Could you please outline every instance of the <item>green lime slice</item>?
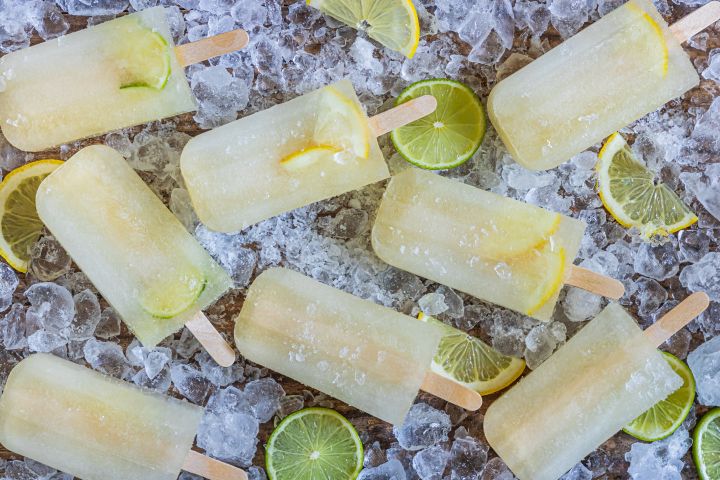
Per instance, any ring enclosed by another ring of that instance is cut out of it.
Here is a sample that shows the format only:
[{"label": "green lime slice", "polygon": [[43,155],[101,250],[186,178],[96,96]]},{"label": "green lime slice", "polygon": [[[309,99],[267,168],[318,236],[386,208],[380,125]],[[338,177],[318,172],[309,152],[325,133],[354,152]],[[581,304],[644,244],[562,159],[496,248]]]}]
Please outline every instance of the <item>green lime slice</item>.
[{"label": "green lime slice", "polygon": [[623,429],[627,433],[643,441],[652,442],[663,439],[671,435],[683,422],[691,409],[695,396],[695,382],[691,371],[687,365],[676,357],[668,353],[662,352],[665,358],[672,368],[684,381],[683,385],[664,400],[657,403],[650,409],[635,419]]},{"label": "green lime slice", "polygon": [[133,19],[128,26],[121,44],[117,46],[116,61],[119,71],[121,89],[140,88],[150,88],[160,90],[165,87],[171,74],[171,61],[169,45],[167,41],[161,34],[143,26]]},{"label": "green lime slice", "polygon": [[356,430],[348,420],[333,410],[322,408],[307,408],[294,413],[284,419],[276,428],[269,439],[266,448],[266,470],[270,480],[354,480],[362,470],[363,456],[363,446]]},{"label": "green lime slice", "polygon": [[398,105],[423,95],[432,95],[437,99],[438,105],[435,112],[416,121],[392,131],[391,138],[398,152],[408,161],[422,168],[436,170],[453,168],[465,162],[472,157],[482,142],[486,129],[486,122],[484,110],[479,98],[470,88],[459,82],[446,79],[432,79],[414,83],[405,89],[396,101]]},{"label": "green lime slice", "polygon": [[165,274],[166,279],[156,279],[149,287],[145,288],[139,302],[143,309],[155,317],[160,318],[172,318],[190,308],[200,296],[206,287],[206,279],[200,272],[191,267],[183,271],[175,269]]},{"label": "green lime slice", "polygon": [[695,429],[693,437],[693,457],[701,480],[715,480],[720,479],[720,408],[714,408],[705,414]]}]

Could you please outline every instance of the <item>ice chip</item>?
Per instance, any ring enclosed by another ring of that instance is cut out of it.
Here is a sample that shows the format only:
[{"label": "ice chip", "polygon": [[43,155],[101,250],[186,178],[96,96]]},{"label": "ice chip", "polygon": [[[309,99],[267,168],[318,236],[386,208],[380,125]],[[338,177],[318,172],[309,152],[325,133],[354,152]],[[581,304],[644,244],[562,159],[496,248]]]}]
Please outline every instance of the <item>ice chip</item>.
[{"label": "ice chip", "polygon": [[402,447],[407,450],[420,450],[424,448],[433,446],[441,442],[447,441],[451,426],[450,418],[446,413],[436,409],[425,403],[417,403],[412,406],[406,417],[404,422],[400,425],[393,428],[393,433]]}]

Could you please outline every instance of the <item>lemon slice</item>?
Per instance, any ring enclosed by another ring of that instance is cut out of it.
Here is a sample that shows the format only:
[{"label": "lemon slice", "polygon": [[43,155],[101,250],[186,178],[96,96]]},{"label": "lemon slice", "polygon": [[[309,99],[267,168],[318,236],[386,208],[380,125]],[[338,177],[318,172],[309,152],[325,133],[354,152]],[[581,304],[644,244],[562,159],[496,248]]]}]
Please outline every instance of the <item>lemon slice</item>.
[{"label": "lemon slice", "polygon": [[526,255],[514,258],[511,262],[507,262],[515,278],[520,296],[524,296],[527,307],[524,313],[531,316],[536,313],[552,299],[556,297],[564,282],[566,258],[565,250],[561,247],[554,251],[551,244],[546,244],[543,248],[530,251]]},{"label": "lemon slice", "polygon": [[143,88],[150,88],[160,90],[165,87],[171,74],[171,65],[170,48],[167,41],[161,34],[141,25],[136,19],[128,18],[125,35],[116,47],[115,57],[120,79],[120,89]]},{"label": "lemon slice", "polygon": [[627,32],[632,35],[641,35],[648,41],[642,42],[632,41],[634,53],[649,63],[663,77],[667,75],[669,66],[669,51],[662,28],[650,15],[641,8],[631,2],[627,4],[629,11],[633,12],[642,17],[643,22],[639,23],[646,29],[632,29]]},{"label": "lemon slice", "polygon": [[43,224],[36,211],[35,199],[37,190],[43,179],[62,164],[62,160],[41,160],[29,163],[10,172],[4,179],[0,185],[0,203],[3,207],[0,222],[2,233],[0,240],[0,255],[15,269],[23,273],[27,272],[28,267],[30,247],[37,241],[43,228]]},{"label": "lemon slice", "polygon": [[283,158],[280,162],[283,167],[289,171],[299,171],[311,165],[328,160],[332,160],[334,156],[343,150],[336,147],[325,145],[306,148],[291,154]]},{"label": "lemon slice", "polygon": [[440,375],[463,385],[483,395],[487,395],[498,391],[508,386],[520,376],[525,368],[525,361],[521,359],[502,354],[480,340],[433,318],[420,313],[418,318],[423,321],[433,323],[442,327],[445,333],[442,338],[432,364],[431,370]]},{"label": "lemon slice", "polygon": [[350,152],[357,157],[365,159],[369,156],[371,132],[365,115],[361,108],[356,102],[333,87],[327,87],[321,91],[319,114],[313,136],[316,145],[331,145]]},{"label": "lemon slice", "polygon": [[597,164],[599,195],[605,207],[620,224],[627,228],[633,227],[639,229],[643,238],[647,239],[655,235],[665,236],[694,224],[699,219],[668,186],[656,182],[654,173],[635,157],[622,136],[616,133],[609,137],[599,153],[599,160]]},{"label": "lemon slice", "polygon": [[202,273],[193,267],[188,265],[184,270],[177,266],[159,275],[155,282],[144,288],[139,301],[143,309],[155,317],[160,318],[172,318],[190,308],[200,296],[206,287],[206,280]]},{"label": "lemon slice", "polygon": [[306,0],[309,5],[338,20],[358,30],[364,31],[372,38],[386,47],[401,53],[409,58],[414,57],[419,41],[420,28],[417,13],[411,0]]}]

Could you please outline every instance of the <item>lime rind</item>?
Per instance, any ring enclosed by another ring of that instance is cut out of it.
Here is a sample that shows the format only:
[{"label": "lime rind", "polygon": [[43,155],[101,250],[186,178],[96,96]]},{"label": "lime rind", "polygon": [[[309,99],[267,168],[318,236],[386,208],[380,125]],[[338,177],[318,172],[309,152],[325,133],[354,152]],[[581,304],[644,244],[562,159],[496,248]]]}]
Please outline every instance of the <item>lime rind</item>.
[{"label": "lime rind", "polygon": [[700,480],[717,480],[720,476],[720,408],[714,408],[705,414],[696,427],[693,436],[693,457]]},{"label": "lime rind", "polygon": [[153,317],[163,319],[173,318],[189,309],[200,297],[207,286],[207,280],[200,272],[188,270],[184,273],[174,273],[170,281],[158,280],[155,284],[145,289],[140,299],[140,306]]}]

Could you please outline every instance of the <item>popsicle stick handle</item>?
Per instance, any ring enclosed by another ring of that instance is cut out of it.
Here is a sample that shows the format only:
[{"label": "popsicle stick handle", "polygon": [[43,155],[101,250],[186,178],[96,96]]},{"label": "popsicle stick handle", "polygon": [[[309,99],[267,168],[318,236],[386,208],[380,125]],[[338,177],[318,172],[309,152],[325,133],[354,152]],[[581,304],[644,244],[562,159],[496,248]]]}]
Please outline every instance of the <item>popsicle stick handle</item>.
[{"label": "popsicle stick handle", "polygon": [[711,1],[681,19],[669,27],[674,36],[682,43],[687,41],[700,32],[719,20],[720,20],[720,1]]},{"label": "popsicle stick handle", "polygon": [[621,282],[617,280],[587,269],[572,264],[565,279],[565,283],[614,300],[621,298],[624,294],[625,288]]},{"label": "popsicle stick handle", "polygon": [[696,292],[689,296],[667,313],[659,320],[644,331],[644,335],[653,342],[656,347],[660,346],[691,321],[705,311],[709,305],[709,297],[703,292]]},{"label": "popsicle stick handle", "polygon": [[369,121],[370,127],[375,136],[378,137],[400,127],[424,117],[434,112],[437,107],[437,101],[433,95],[424,95],[423,96],[410,100],[404,103],[370,118]]},{"label": "popsicle stick handle", "polygon": [[229,367],[235,362],[235,353],[231,346],[229,345],[206,317],[203,312],[198,312],[194,318],[185,323],[186,326],[215,361],[222,367]]},{"label": "popsicle stick handle", "polygon": [[193,450],[190,450],[187,455],[183,464],[182,469],[188,472],[201,476],[210,480],[249,480],[246,472],[236,467],[211,458]]},{"label": "popsicle stick handle", "polygon": [[198,41],[176,46],[175,49],[176,56],[179,62],[183,67],[202,62],[211,58],[242,49],[249,43],[249,35],[243,29],[237,29],[232,31],[209,37]]},{"label": "popsicle stick handle", "polygon": [[423,391],[430,393],[440,398],[470,411],[477,411],[482,405],[482,398],[480,394],[453,381],[439,375],[431,371],[428,371],[421,387]]}]

